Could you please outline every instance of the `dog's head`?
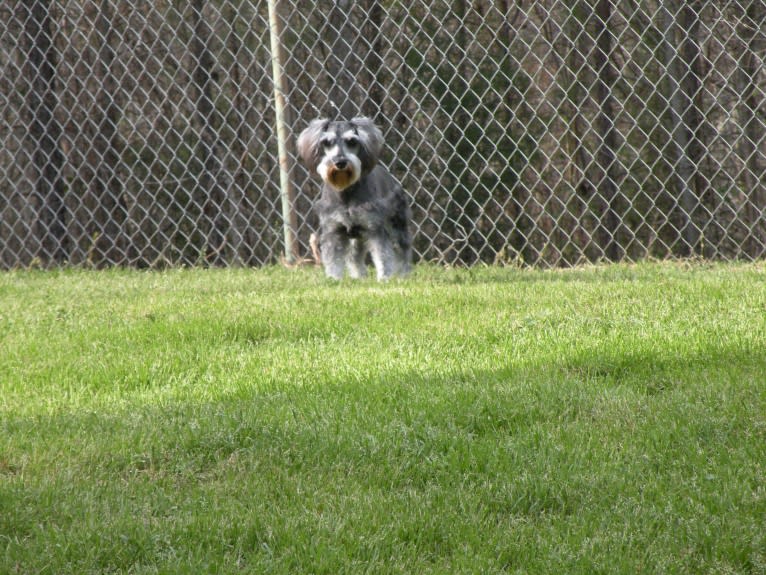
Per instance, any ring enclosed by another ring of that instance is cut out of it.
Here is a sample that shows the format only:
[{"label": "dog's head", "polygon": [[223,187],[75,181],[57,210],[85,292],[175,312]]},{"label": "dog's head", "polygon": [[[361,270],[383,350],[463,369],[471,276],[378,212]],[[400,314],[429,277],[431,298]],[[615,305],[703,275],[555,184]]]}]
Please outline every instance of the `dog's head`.
[{"label": "dog's head", "polygon": [[297,144],[298,153],[311,172],[316,170],[324,182],[340,193],[354,184],[375,167],[383,147],[383,137],[380,131],[369,118],[361,117],[346,121],[333,121],[322,119],[313,120],[300,135]]}]

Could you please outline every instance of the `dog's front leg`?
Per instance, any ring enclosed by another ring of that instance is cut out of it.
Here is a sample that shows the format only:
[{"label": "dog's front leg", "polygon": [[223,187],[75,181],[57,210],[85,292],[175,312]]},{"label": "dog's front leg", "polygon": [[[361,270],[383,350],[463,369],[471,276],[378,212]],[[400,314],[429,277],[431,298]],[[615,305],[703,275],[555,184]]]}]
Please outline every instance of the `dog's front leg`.
[{"label": "dog's front leg", "polygon": [[345,265],[346,256],[348,249],[348,239],[337,233],[326,233],[321,236],[320,243],[321,257],[325,272],[328,277],[339,280],[343,278]]},{"label": "dog's front leg", "polygon": [[363,278],[367,275],[367,271],[365,262],[366,250],[364,242],[359,239],[351,239],[349,243],[349,249],[347,259],[347,265],[350,277],[357,279]]},{"label": "dog's front leg", "polygon": [[378,281],[389,279],[394,274],[396,267],[395,255],[391,245],[386,237],[376,236],[369,239],[370,253],[376,270]]}]

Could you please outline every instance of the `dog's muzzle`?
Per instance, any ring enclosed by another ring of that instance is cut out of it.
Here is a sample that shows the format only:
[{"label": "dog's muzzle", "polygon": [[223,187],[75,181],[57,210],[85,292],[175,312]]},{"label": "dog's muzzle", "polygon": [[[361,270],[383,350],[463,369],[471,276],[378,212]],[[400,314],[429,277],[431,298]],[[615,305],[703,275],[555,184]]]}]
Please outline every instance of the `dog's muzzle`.
[{"label": "dog's muzzle", "polygon": [[327,171],[327,178],[330,184],[340,190],[344,189],[353,183],[354,177],[354,171],[351,162],[343,158],[335,159]]}]

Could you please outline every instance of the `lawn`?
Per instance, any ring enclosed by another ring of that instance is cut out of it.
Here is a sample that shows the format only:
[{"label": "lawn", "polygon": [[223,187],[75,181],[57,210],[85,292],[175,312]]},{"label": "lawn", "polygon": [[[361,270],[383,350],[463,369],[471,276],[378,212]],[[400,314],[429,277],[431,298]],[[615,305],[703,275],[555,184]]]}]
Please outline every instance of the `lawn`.
[{"label": "lawn", "polygon": [[0,573],[100,574],[107,573],[429,574],[766,573],[766,265],[649,263],[544,271],[486,268],[455,270],[422,266],[407,280],[378,284],[372,280],[332,283],[316,269],[7,272],[0,274]]}]

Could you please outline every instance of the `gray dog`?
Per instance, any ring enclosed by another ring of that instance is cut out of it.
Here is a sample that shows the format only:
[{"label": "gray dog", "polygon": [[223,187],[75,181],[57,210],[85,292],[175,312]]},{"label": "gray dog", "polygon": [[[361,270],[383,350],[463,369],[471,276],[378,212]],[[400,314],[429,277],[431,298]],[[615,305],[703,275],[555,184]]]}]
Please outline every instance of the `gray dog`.
[{"label": "gray dog", "polygon": [[366,276],[366,254],[370,255],[380,281],[397,274],[407,274],[411,263],[411,237],[409,229],[410,211],[406,195],[397,181],[378,161],[383,145],[383,135],[369,118],[360,117],[347,121],[314,120],[298,137],[297,151],[311,172],[316,171],[324,182],[321,198],[317,204],[320,225],[319,240],[322,261],[327,276],[341,280],[345,268],[353,279]]}]

